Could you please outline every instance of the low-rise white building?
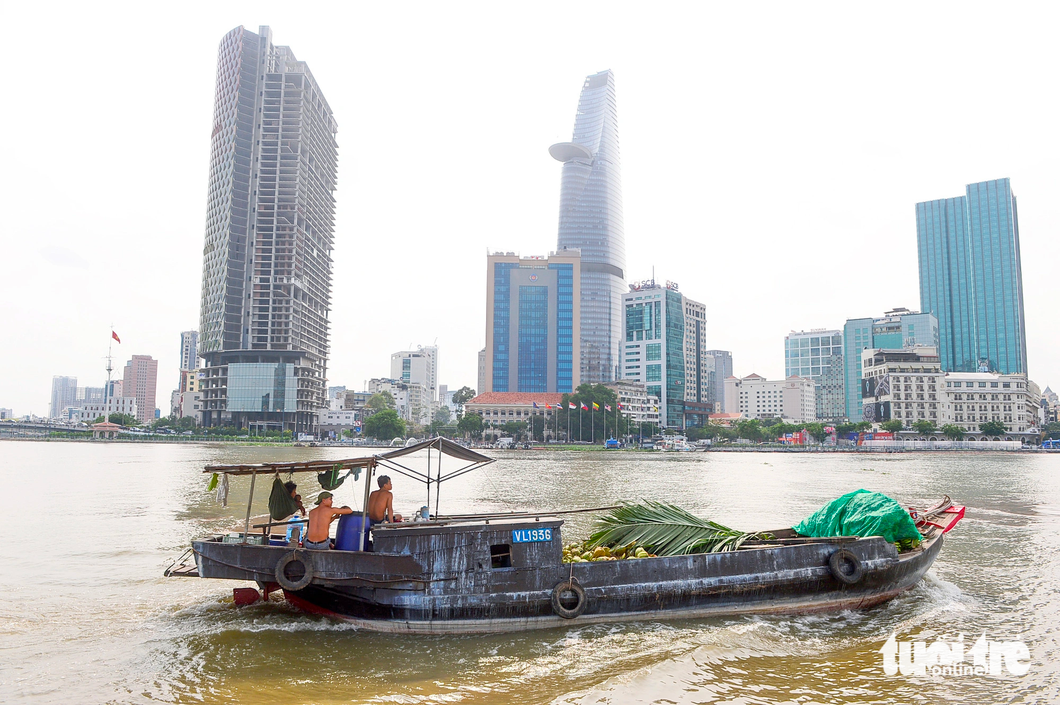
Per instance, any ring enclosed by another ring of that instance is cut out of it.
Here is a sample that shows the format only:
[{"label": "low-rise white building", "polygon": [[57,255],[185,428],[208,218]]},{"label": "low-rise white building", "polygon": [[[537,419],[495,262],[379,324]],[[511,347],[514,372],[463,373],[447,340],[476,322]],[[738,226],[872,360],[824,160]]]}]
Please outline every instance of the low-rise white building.
[{"label": "low-rise white building", "polygon": [[76,420],[81,422],[90,423],[102,416],[108,419],[110,414],[124,414],[136,418],[137,402],[134,397],[118,397],[109,399],[106,404],[100,403],[87,404],[78,410]]},{"label": "low-rise white building", "polygon": [[333,434],[337,437],[341,436],[343,431],[350,430],[359,430],[361,426],[361,411],[338,409],[326,409],[319,412],[318,422],[319,432],[326,436]]},{"label": "low-rise white building", "polygon": [[978,433],[980,424],[991,421],[1004,422],[1007,433],[1022,433],[1039,429],[1040,393],[1036,393],[1037,385],[1022,374],[1004,374],[985,372],[969,373],[958,372],[945,374],[945,423],[956,424],[970,434]]},{"label": "low-rise white building", "polygon": [[812,379],[795,376],[782,380],[768,380],[756,373],[742,378],[731,376],[725,380],[725,407],[727,412],[740,414],[747,419],[780,418],[786,421],[797,422],[816,421],[816,401],[815,384]]},{"label": "low-rise white building", "polygon": [[566,427],[556,428],[557,415],[562,399],[562,393],[486,392],[475,397],[464,405],[464,414],[477,414],[481,416],[486,427],[498,428],[509,422],[527,423],[532,416],[541,416],[544,420],[545,437],[551,440],[566,434]]}]

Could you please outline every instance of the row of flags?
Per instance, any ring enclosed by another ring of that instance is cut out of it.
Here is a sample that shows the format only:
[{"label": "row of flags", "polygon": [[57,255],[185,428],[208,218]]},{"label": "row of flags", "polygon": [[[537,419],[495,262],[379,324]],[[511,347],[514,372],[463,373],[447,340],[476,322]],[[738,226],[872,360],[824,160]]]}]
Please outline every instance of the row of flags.
[{"label": "row of flags", "polygon": [[[562,408],[562,404],[554,406],[546,402],[545,408],[549,410],[554,408],[558,409]],[[579,406],[572,402],[568,402],[570,410],[575,410],[579,408]],[[592,410],[600,410],[600,406],[597,402],[592,402]],[[589,407],[583,402],[581,402],[580,409],[584,411],[589,410]],[[607,412],[613,411],[611,405],[605,403],[604,408]],[[621,402],[617,402],[617,406],[619,410],[626,408]],[[533,402],[533,409],[539,409],[540,407],[537,402]],[[654,411],[659,411],[658,407],[653,407]]]}]

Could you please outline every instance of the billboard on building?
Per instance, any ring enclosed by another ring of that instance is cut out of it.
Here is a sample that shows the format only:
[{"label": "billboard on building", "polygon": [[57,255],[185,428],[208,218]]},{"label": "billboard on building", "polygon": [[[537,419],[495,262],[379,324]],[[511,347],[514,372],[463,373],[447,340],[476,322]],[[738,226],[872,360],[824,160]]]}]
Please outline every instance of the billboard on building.
[{"label": "billboard on building", "polygon": [[891,403],[887,401],[885,402],[874,402],[868,403],[863,406],[863,420],[873,423],[887,421],[891,419]]},{"label": "billboard on building", "polygon": [[890,393],[890,382],[889,375],[884,375],[880,377],[875,377],[863,378],[861,382],[861,395],[862,399],[873,398],[877,399]]}]

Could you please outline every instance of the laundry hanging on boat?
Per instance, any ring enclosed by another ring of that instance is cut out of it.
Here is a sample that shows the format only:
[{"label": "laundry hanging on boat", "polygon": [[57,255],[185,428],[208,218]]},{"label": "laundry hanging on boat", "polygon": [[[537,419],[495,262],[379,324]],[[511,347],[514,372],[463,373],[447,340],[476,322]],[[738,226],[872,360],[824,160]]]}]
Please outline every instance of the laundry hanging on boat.
[{"label": "laundry hanging on boat", "polygon": [[222,474],[218,473],[213,473],[207,487],[207,492],[216,492],[215,499],[222,506],[227,507],[227,500],[229,492],[229,475],[226,473]]},{"label": "laundry hanging on boat", "polygon": [[332,469],[323,473],[318,474],[317,479],[323,490],[333,491],[343,484],[344,480],[352,474],[355,481],[359,478],[360,467],[352,468],[343,476],[339,477],[339,473],[342,468],[341,463],[336,463]]}]

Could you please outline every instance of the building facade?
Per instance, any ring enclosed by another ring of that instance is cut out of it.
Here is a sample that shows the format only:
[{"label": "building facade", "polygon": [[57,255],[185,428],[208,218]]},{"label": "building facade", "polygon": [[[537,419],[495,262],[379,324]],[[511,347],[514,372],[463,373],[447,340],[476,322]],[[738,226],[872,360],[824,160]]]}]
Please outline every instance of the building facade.
[{"label": "building facade", "polygon": [[193,330],[181,332],[180,355],[180,370],[192,370],[198,368],[198,331]]},{"label": "building facade", "polygon": [[486,435],[498,435],[500,427],[509,422],[530,423],[531,418],[536,416],[544,419],[543,427],[546,441],[551,441],[566,434],[566,428],[557,428],[557,414],[562,398],[562,393],[487,392],[476,396],[464,405],[464,414],[477,414],[482,416]]},{"label": "building facade", "polygon": [[846,399],[846,418],[853,422],[862,421],[861,381],[862,377],[862,352],[867,349],[898,349],[917,346],[938,348],[940,337],[938,321],[933,314],[916,312],[903,308],[897,308],[885,313],[883,317],[848,319],[844,325],[843,338],[844,391]]},{"label": "building facade", "polygon": [[658,427],[660,423],[660,401],[658,397],[649,394],[646,387],[643,383],[630,380],[622,380],[604,385],[614,391],[618,402],[621,406],[620,413],[627,417],[633,426],[639,426],[645,424]]},{"label": "building facade", "polygon": [[980,433],[980,424],[995,420],[1004,424],[1007,433],[1025,433],[1037,431],[1040,427],[1041,394],[1036,390],[1037,386],[1023,374],[951,372],[944,376],[944,422],[957,425],[970,434]]},{"label": "building facade", "polygon": [[477,359],[477,385],[476,390],[480,393],[486,391],[486,361],[487,357],[485,347],[478,352]]},{"label": "building facade", "polygon": [[137,407],[136,419],[142,423],[155,418],[157,382],[158,361],[147,355],[133,355],[131,359],[127,362],[123,370],[122,394],[126,397],[136,398]]},{"label": "building facade", "polygon": [[400,379],[404,382],[419,384],[427,390],[432,403],[437,400],[438,376],[438,348],[434,346],[420,347],[416,350],[396,352],[391,355],[391,378]]},{"label": "building facade", "polygon": [[974,372],[985,369],[1006,374],[1027,373],[1026,339],[1020,249],[1016,201],[1008,178],[968,184],[964,196],[917,203],[916,208],[921,309],[937,316],[940,328],[940,356],[943,370],[953,372]]},{"label": "building facade", "polygon": [[707,350],[705,354],[713,359],[711,374],[712,380],[711,394],[708,400],[715,405],[716,413],[725,413],[725,380],[733,375],[733,362],[731,352],[722,350]]},{"label": "building facade", "polygon": [[361,428],[361,411],[328,408],[330,409],[321,410],[319,420],[319,433],[326,438],[341,438],[344,432],[348,431],[359,433]]},{"label": "building facade", "polygon": [[133,417],[142,422],[136,399],[131,397],[117,397],[108,399],[106,403],[98,402],[87,404],[75,411],[71,418],[84,423],[91,423],[102,416],[107,421],[111,414],[122,414]]},{"label": "building facade", "polygon": [[693,405],[700,407],[710,406],[709,412],[713,412],[711,395],[714,372],[714,358],[706,354],[706,309],[705,305],[684,296],[685,320],[685,397],[686,407]]},{"label": "building facade", "polygon": [[704,425],[710,413],[715,411],[712,385],[715,375],[715,357],[706,351],[705,305],[682,295],[676,283],[668,282],[660,286],[653,279],[631,284],[622,301],[625,314],[622,350],[621,381],[634,381],[645,386],[646,395],[659,399],[662,426],[678,429]]},{"label": "building facade", "polygon": [[810,331],[792,332],[784,339],[785,377],[798,376],[813,379],[816,386],[815,398],[817,420],[839,420],[846,417],[846,406],[843,361],[843,336],[841,330],[815,329]]},{"label": "building facade", "polygon": [[768,380],[758,374],[752,374],[746,377],[740,378],[732,376],[725,380],[726,386],[726,407],[730,409],[727,414],[737,413],[748,419],[780,418],[791,422],[811,422],[816,420],[815,382],[811,379],[800,377],[790,377],[784,380]]},{"label": "building facade", "polygon": [[563,163],[561,181],[558,235],[558,250],[580,250],[580,356],[576,358],[582,382],[599,383],[618,379],[619,349],[623,329],[621,299],[625,289],[625,261],[621,177],[615,84],[612,72],[608,70],[587,77],[583,83],[571,142],[552,145],[549,150],[550,156]]},{"label": "building facade", "polygon": [[863,374],[859,391],[862,402],[862,417],[854,420],[881,423],[894,419],[901,420],[908,428],[918,421],[929,421],[939,426],[945,423],[942,392],[944,375],[937,349],[933,346],[911,346],[897,349],[865,349],[861,354]]},{"label": "building facade", "polygon": [[49,409],[49,417],[54,418],[60,418],[63,414],[64,410],[72,406],[76,406],[77,386],[77,378],[69,376],[53,376]]},{"label": "building facade", "polygon": [[483,387],[478,392],[572,393],[581,382],[578,364],[581,343],[578,334],[580,322],[581,262],[577,251],[563,251],[544,257],[521,257],[513,253],[494,253],[487,256],[486,340]]},{"label": "building facade", "polygon": [[325,406],[325,385],[328,354],[337,153],[335,117],[307,65],[297,60],[290,48],[273,44],[270,28],[262,26],[257,34],[238,27],[223,37],[219,51],[211,149],[198,348],[197,353],[205,362],[202,394],[203,424],[313,431],[319,410]]}]

